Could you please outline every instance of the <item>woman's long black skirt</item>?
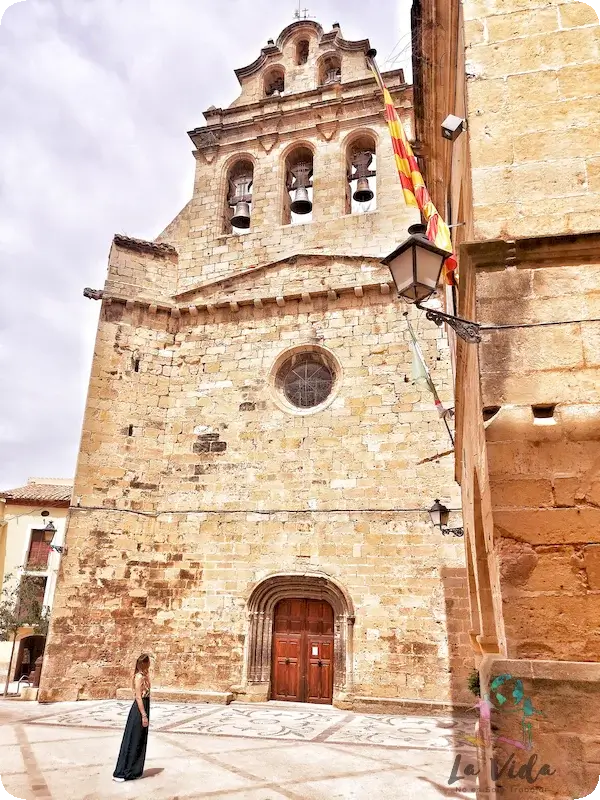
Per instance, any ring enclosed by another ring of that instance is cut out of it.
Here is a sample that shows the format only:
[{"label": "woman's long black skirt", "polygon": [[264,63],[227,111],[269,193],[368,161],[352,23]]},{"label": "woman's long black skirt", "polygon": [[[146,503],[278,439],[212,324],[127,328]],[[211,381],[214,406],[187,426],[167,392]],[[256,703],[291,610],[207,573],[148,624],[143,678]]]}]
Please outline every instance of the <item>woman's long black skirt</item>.
[{"label": "woman's long black skirt", "polygon": [[[143,727],[141,714],[136,701],[134,702],[129,713],[117,763],[113,776],[127,780],[133,780],[143,776],[144,767],[149,727]],[[144,697],[143,703],[148,719],[150,716],[150,697]]]}]

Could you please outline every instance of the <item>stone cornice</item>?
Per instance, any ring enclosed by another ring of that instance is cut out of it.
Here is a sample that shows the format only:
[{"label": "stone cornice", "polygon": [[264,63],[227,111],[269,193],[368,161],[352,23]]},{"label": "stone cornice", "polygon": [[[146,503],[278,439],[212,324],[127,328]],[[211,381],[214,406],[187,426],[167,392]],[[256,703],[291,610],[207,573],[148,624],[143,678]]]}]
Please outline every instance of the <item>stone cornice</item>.
[{"label": "stone cornice", "polygon": [[[224,109],[211,108],[204,113],[207,124],[188,131],[188,135],[198,149],[218,146],[223,138],[230,130],[237,131],[244,128],[257,128],[262,133],[275,131],[281,128],[283,120],[294,118],[294,128],[297,129],[297,120],[305,118],[311,121],[310,127],[314,127],[314,121],[323,121],[316,118],[321,109],[326,112],[329,119],[338,116],[344,108],[370,101],[383,113],[383,102],[374,78],[366,78],[342,84],[336,85],[337,98],[333,105],[331,98],[323,99],[323,95],[332,92],[331,87],[321,87],[301,93],[264,98],[257,102],[242,106],[235,106]],[[405,93],[411,103],[412,87],[405,83],[402,69],[384,74],[388,88],[393,97]],[[368,91],[353,95],[351,91],[365,87]]]},{"label": "stone cornice", "polygon": [[178,253],[174,246],[164,242],[160,243],[146,241],[125,236],[120,234],[116,234],[113,239],[113,244],[121,248],[131,250],[136,252],[158,256],[172,260],[178,258]]},{"label": "stone cornice", "polygon": [[501,270],[511,266],[518,268],[537,268],[598,263],[600,259],[600,230],[586,233],[572,234],[553,236],[527,237],[510,240],[493,240],[464,243],[461,247],[461,256],[476,270]]},{"label": "stone cornice", "polygon": [[345,254],[317,253],[297,253],[272,262],[268,262],[241,270],[198,284],[178,293],[173,297],[177,301],[182,302],[191,295],[206,289],[232,282],[277,266],[283,264],[295,264],[299,259],[310,261],[324,260],[329,261],[335,260],[344,261],[352,263],[361,262],[375,263],[381,265],[381,258],[372,256],[364,256]]},{"label": "stone cornice", "polygon": [[209,302],[182,304],[169,303],[143,298],[133,298],[104,292],[103,303],[107,305],[115,304],[124,305],[129,310],[136,308],[147,310],[150,314],[167,313],[172,317],[177,318],[187,315],[194,317],[201,313],[212,315],[217,310],[225,310],[236,314],[242,307],[259,309],[267,305],[275,305],[282,307],[289,303],[299,303],[310,304],[315,298],[326,298],[331,302],[336,302],[341,295],[353,295],[360,299],[368,292],[373,292],[386,297],[393,297],[393,283],[389,281],[358,284],[340,287],[326,287],[304,291],[298,291],[265,297],[252,297],[225,299]]}]

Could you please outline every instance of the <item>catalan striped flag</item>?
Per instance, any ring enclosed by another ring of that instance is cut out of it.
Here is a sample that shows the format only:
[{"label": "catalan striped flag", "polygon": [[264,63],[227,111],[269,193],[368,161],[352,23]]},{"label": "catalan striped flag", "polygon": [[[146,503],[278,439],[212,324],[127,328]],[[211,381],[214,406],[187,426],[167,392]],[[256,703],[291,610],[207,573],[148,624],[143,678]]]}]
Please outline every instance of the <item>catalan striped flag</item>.
[{"label": "catalan striped flag", "polygon": [[444,270],[445,280],[448,285],[456,285],[457,262],[454,253],[449,228],[438,212],[432,201],[410,144],[407,138],[401,121],[394,106],[393,100],[384,83],[373,56],[368,56],[368,63],[384,96],[385,116],[390,133],[397,166],[406,204],[420,209],[427,223],[427,237],[439,248],[452,254],[444,261]]}]

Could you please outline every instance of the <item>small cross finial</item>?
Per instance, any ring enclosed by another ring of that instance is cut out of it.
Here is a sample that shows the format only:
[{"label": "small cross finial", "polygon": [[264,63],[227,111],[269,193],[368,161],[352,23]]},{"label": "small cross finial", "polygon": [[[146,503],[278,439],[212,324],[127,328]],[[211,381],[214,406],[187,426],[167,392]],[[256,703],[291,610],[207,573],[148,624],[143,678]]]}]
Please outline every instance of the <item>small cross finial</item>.
[{"label": "small cross finial", "polygon": [[308,8],[301,9],[301,1],[303,0],[298,0],[298,7],[294,13],[295,18],[299,20],[302,19],[311,19]]}]

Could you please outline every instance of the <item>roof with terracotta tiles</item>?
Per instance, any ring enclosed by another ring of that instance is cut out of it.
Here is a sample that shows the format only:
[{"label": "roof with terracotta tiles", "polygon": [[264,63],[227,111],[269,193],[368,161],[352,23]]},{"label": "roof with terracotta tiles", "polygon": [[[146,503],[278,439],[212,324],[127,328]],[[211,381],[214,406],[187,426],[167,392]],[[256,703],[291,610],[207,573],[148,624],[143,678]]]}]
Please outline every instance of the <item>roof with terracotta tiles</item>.
[{"label": "roof with terracotta tiles", "polygon": [[50,478],[47,483],[43,483],[36,481],[30,481],[24,486],[13,489],[0,492],[0,498],[5,498],[8,502],[31,503],[37,504],[40,503],[69,504],[73,488],[72,484],[63,481],[59,483],[52,483]]}]

